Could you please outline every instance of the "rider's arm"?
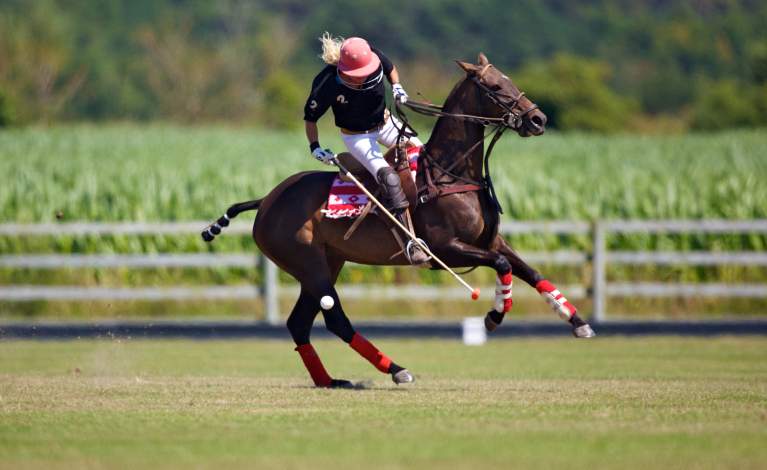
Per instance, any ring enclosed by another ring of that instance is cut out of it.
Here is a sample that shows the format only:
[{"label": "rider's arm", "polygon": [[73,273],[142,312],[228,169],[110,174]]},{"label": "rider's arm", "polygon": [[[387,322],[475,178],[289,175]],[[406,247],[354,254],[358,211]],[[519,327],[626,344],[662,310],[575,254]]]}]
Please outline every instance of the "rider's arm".
[{"label": "rider's arm", "polygon": [[384,74],[391,84],[399,83],[399,75],[397,75],[397,71],[394,67],[394,65],[390,59],[379,49],[376,47],[371,47],[370,50],[381,59],[381,67],[383,68]]},{"label": "rider's arm", "polygon": [[331,69],[326,68],[315,77],[312,84],[312,89],[307,99],[304,109],[304,116],[306,136],[310,144],[311,151],[319,148],[317,122],[327,110],[330,106],[328,80],[332,80],[334,76]]},{"label": "rider's arm", "polygon": [[371,50],[380,58],[383,71],[392,86],[392,89],[395,100],[402,102],[407,101],[408,97],[402,86],[400,84],[400,78],[397,70],[389,58],[378,49],[371,46]]},{"label": "rider's arm", "polygon": [[317,123],[312,121],[305,121],[305,128],[306,136],[310,145],[310,150],[314,152],[314,149],[319,147],[318,138],[318,130]]},{"label": "rider's arm", "polygon": [[396,66],[393,66],[391,72],[387,75],[388,81],[389,79],[390,84],[395,85],[393,84],[398,84],[400,81],[398,73]]}]

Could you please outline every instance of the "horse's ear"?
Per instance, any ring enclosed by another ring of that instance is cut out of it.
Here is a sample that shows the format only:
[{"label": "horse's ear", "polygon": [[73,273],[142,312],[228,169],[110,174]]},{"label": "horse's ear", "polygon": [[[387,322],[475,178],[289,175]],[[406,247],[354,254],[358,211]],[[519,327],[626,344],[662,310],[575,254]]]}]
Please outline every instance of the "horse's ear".
[{"label": "horse's ear", "polygon": [[457,60],[455,60],[459,67],[469,74],[478,72],[477,71],[477,67],[475,65],[461,61]]},{"label": "horse's ear", "polygon": [[489,62],[486,56],[481,52],[478,55],[478,63],[481,67],[482,66],[489,64]]}]

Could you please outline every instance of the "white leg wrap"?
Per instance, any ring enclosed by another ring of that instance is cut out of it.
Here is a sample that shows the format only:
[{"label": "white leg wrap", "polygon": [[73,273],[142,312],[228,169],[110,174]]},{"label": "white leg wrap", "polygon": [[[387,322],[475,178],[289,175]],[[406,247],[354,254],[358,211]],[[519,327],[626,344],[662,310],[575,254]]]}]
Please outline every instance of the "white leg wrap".
[{"label": "white leg wrap", "polygon": [[547,303],[552,307],[553,311],[559,315],[564,320],[569,320],[572,316],[573,312],[567,307],[566,303],[570,304],[567,299],[561,294],[559,290],[555,289],[550,292],[542,292],[541,294]]},{"label": "white leg wrap", "polygon": [[552,283],[547,280],[543,279],[536,284],[536,288],[541,295],[543,296],[545,301],[552,307],[553,311],[559,315],[562,319],[568,321],[576,314],[577,310]]},{"label": "white leg wrap", "polygon": [[502,313],[508,312],[511,306],[509,301],[512,299],[512,286],[513,282],[505,283],[498,277],[496,277],[496,283],[494,307],[495,311]]}]

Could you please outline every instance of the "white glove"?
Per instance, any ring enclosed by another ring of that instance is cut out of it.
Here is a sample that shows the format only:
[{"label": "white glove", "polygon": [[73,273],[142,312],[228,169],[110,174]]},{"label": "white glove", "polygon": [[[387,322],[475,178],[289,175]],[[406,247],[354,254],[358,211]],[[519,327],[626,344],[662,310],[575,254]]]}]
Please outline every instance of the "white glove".
[{"label": "white glove", "polygon": [[328,165],[332,165],[332,159],[335,158],[335,154],[331,150],[327,149],[322,149],[318,147],[312,151],[312,155],[319,161]]},{"label": "white glove", "polygon": [[394,99],[400,103],[404,104],[408,99],[408,95],[405,91],[401,84],[397,83],[392,85],[392,90]]}]

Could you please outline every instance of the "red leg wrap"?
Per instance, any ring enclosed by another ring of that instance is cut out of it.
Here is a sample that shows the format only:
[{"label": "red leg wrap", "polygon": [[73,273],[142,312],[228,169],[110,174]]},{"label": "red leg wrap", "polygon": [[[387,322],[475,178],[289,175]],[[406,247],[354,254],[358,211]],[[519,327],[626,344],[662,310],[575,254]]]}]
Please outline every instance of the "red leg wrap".
[{"label": "red leg wrap", "polygon": [[496,285],[496,299],[494,307],[497,312],[504,314],[509,312],[513,304],[513,300],[511,296],[512,278],[511,271],[505,274],[497,276]]},{"label": "red leg wrap", "polygon": [[[554,309],[564,318],[570,318],[577,313],[577,309],[561,294],[555,286],[547,280],[542,280],[537,283],[536,288],[541,295],[548,294],[552,297],[555,302]],[[558,306],[561,305],[566,310],[564,311]]]},{"label": "red leg wrap", "polygon": [[384,373],[388,373],[392,362],[390,358],[378,350],[375,346],[362,336],[357,333],[356,332],[349,344],[352,349],[353,349],[372,364],[379,370]]},{"label": "red leg wrap", "polygon": [[321,387],[326,387],[330,386],[332,380],[325,369],[317,353],[311,344],[306,344],[296,347],[295,349],[299,354],[304,364],[316,386]]},{"label": "red leg wrap", "polygon": [[552,284],[547,280],[541,280],[536,284],[536,288],[539,293],[542,293],[547,292],[545,293],[551,292],[556,289],[554,285]]}]

